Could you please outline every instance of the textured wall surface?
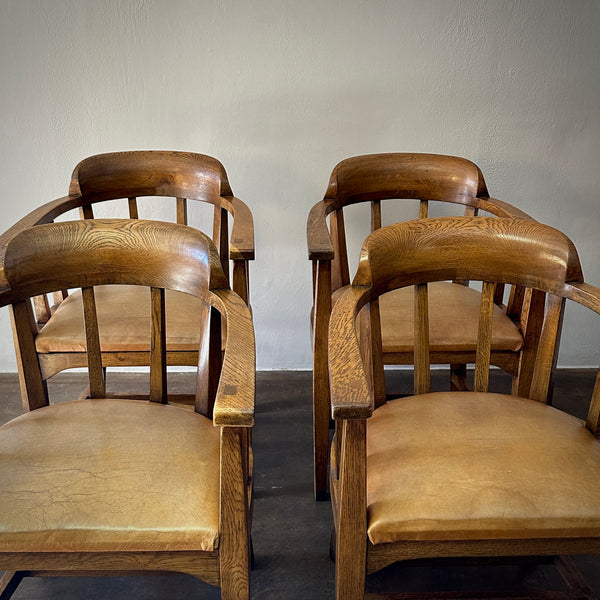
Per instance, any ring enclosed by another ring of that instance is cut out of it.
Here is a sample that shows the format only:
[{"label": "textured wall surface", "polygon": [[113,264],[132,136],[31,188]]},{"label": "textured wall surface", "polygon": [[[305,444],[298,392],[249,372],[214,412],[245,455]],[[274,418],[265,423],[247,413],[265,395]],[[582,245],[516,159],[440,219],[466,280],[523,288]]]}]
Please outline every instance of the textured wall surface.
[{"label": "textured wall surface", "polygon": [[[0,0],[0,182],[2,190],[0,224],[2,231],[39,204],[66,194],[71,170],[80,159],[95,153],[132,149],[188,150],[214,155],[225,164],[235,193],[250,205],[255,216],[257,255],[251,274],[259,368],[310,369],[309,323],[311,268],[307,260],[305,225],[308,209],[322,197],[332,166],[347,156],[371,152],[418,151],[462,155],[480,164],[492,195],[518,205],[537,218],[564,230],[578,246],[587,280],[600,284],[600,203],[597,192],[600,187],[600,3],[596,0],[303,0]],[[600,327],[576,311],[568,314],[561,365],[598,365]],[[0,371],[15,370],[8,313],[0,310]],[[355,237],[362,235],[359,215],[349,219]]]}]

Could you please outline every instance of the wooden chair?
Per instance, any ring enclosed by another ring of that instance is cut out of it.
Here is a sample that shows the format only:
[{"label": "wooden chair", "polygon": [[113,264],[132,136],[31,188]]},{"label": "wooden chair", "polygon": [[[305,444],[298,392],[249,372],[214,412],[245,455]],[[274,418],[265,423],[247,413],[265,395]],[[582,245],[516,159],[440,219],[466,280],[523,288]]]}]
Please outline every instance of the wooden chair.
[{"label": "wooden chair", "polygon": [[[251,212],[243,202],[234,197],[222,164],[209,156],[180,152],[152,151],[137,151],[103,154],[84,159],[74,170],[68,196],[45,204],[22,219],[0,239],[0,248],[17,232],[32,226],[68,217],[68,211],[78,208],[82,218],[92,218],[112,200],[118,200],[130,218],[154,214],[157,210],[150,197],[157,196],[163,205],[170,206],[178,223],[188,224],[188,212],[200,222],[202,215],[195,214],[204,206],[213,213],[213,240],[219,251],[224,272],[236,292],[249,304],[248,264],[254,257],[253,225]],[[150,314],[147,300],[148,290],[134,286],[106,286],[95,290],[99,324],[101,332],[103,366],[147,366],[150,352]],[[44,295],[35,299],[36,317],[39,328],[36,347],[45,380],[66,369],[85,366],[87,362],[82,314],[83,308],[81,292],[70,294],[64,289],[54,294],[51,301]],[[167,364],[178,366],[198,366],[197,347],[208,322],[209,306],[201,300],[178,292],[168,292],[167,297]],[[109,210],[112,217],[118,215],[119,202]],[[229,227],[230,216],[234,223]]]},{"label": "wooden chair", "polygon": [[[311,209],[307,226],[309,257],[313,265],[313,297],[312,324],[314,359],[313,363],[314,459],[315,494],[318,500],[326,497],[327,469],[327,455],[329,444],[329,392],[327,366],[327,332],[331,307],[350,281],[348,261],[347,234],[344,224],[344,210],[351,205],[368,202],[371,206],[371,231],[382,226],[382,200],[400,200],[417,202],[418,210],[413,216],[423,218],[428,217],[430,204],[435,203],[442,208],[454,204],[455,208],[464,208],[465,216],[473,216],[482,211],[498,216],[530,219],[528,215],[507,203],[489,197],[481,171],[474,163],[462,158],[441,155],[396,153],[352,157],[341,162],[333,170],[324,199]],[[463,281],[437,283],[430,289],[431,363],[450,364],[453,388],[466,389],[466,363],[474,363],[477,333],[476,324],[479,293]],[[504,290],[498,286],[495,311],[497,316],[492,339],[492,363],[517,377],[527,321],[521,318],[524,290],[519,288],[512,290],[506,306],[503,305]],[[410,290],[399,290],[381,300],[381,333],[383,348],[382,359],[384,364],[412,365],[414,350],[412,336],[412,296]],[[523,389],[514,391],[520,394],[527,394],[528,379],[524,376],[519,378]],[[383,394],[384,383],[376,380],[377,394]]]},{"label": "wooden chair", "polygon": [[[84,220],[30,227],[13,237],[4,249],[0,305],[10,306],[26,395],[25,413],[0,427],[0,570],[6,571],[0,583],[0,598],[7,599],[24,576],[182,572],[221,588],[221,598],[249,598],[249,524],[251,489],[249,435],[254,419],[255,355],[251,315],[245,302],[230,289],[212,241],[198,230],[176,224],[137,220]],[[149,286],[152,317],[151,400],[105,399],[94,287],[108,284]],[[82,285],[91,399],[62,399],[49,405],[44,376],[38,364],[35,346],[36,329],[30,297]],[[192,295],[211,305],[211,339],[202,340],[201,354],[209,354],[210,378],[199,377],[194,406],[188,409],[167,404],[165,288]],[[228,327],[226,349],[221,354],[220,318]]]},{"label": "wooden chair", "polygon": [[[332,447],[330,482],[336,537],[336,573],[337,599],[363,599],[366,573],[373,573],[397,561],[437,557],[554,556],[600,552],[600,377],[595,385],[586,422],[546,404],[565,299],[600,313],[600,289],[584,282],[576,250],[568,238],[556,230],[533,221],[484,217],[447,217],[394,224],[372,233],[364,243],[356,276],[334,305],[329,330],[329,360],[332,412],[337,427]],[[429,392],[428,288],[433,281],[463,279],[482,281],[474,391]],[[531,357],[534,374],[528,397],[488,393],[488,385],[496,283],[529,287],[536,302],[545,302],[546,307],[539,347]],[[377,329],[378,312],[370,310],[379,296],[405,286],[415,286],[415,395],[388,401],[374,396],[372,371],[382,366],[372,357],[381,351],[380,338],[368,334]],[[580,592],[587,598],[592,591],[569,579],[570,595]],[[557,561],[562,573],[573,571],[564,556]],[[552,598],[572,597],[553,593]]]}]

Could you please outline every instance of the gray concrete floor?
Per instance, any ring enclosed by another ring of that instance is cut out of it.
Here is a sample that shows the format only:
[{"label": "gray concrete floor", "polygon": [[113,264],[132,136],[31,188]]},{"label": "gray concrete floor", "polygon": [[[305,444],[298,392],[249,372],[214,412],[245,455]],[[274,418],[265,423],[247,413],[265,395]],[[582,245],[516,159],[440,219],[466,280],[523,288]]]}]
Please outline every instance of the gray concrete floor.
[{"label": "gray concrete floor", "polygon": [[[256,600],[290,599],[317,600],[334,598],[334,566],[328,554],[332,521],[328,502],[314,502],[312,492],[311,374],[306,372],[262,372],[257,377],[257,411],[254,435],[255,477],[255,504],[253,530],[255,565],[251,575],[252,598]],[[559,581],[553,569],[547,566],[420,566],[398,564],[368,577],[367,591],[405,591],[453,589],[488,590],[536,590],[558,585]],[[122,578],[26,578],[13,596],[14,600],[49,599],[111,598],[116,600],[133,598],[182,600],[189,598],[220,599],[219,590],[188,576],[172,575]],[[593,384],[593,375],[588,372],[561,372],[557,375],[555,398],[560,407],[580,416],[586,413],[584,401]],[[17,376],[0,374],[0,423],[20,414],[20,405]],[[55,398],[76,396],[82,389],[82,376],[78,374],[61,374],[52,381],[51,395]],[[575,560],[600,596],[600,558],[584,556]],[[395,393],[411,393],[411,374],[395,372],[389,376],[389,389]],[[108,374],[116,390],[123,381],[130,381],[131,374]],[[443,389],[448,385],[445,371],[434,378],[434,388]],[[169,378],[177,385],[188,385],[189,375],[174,374]],[[509,381],[502,376],[494,379],[497,391],[508,389]],[[136,374],[136,382],[144,377]]]}]

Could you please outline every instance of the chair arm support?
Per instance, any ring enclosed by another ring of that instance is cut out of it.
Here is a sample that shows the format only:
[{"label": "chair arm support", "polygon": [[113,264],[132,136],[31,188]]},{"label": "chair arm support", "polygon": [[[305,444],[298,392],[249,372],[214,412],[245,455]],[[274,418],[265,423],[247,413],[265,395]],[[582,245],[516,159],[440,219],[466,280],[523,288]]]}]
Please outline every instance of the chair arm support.
[{"label": "chair arm support", "polygon": [[227,337],[222,368],[214,405],[213,422],[215,426],[252,427],[254,423],[255,375],[255,345],[253,325],[250,310],[240,297],[228,288],[212,290],[213,295],[210,301],[225,314],[227,325]]},{"label": "chair arm support", "polygon": [[499,217],[517,218],[525,220],[534,221],[535,219],[523,211],[507,202],[493,198],[479,198],[479,208],[484,210]]},{"label": "chair arm support", "polygon": [[50,223],[58,216],[81,205],[81,196],[69,195],[51,201],[35,209],[19,220],[5,232],[0,237],[0,291],[5,291],[10,288],[4,274],[4,263],[6,247],[11,239],[18,233],[37,225],[42,224]]},{"label": "chair arm support", "polygon": [[336,419],[365,419],[370,417],[373,411],[373,399],[362,359],[355,326],[356,315],[365,303],[365,297],[370,288],[363,286],[349,286],[336,302],[331,315],[328,334],[329,370],[331,393],[332,417]]},{"label": "chair arm support", "polygon": [[307,236],[309,260],[333,260],[334,256],[334,249],[326,219],[327,215],[326,205],[322,200],[311,208],[307,222]]},{"label": "chair arm support", "polygon": [[242,201],[235,197],[230,197],[233,208],[233,221],[230,244],[230,258],[233,260],[254,260],[255,256],[254,235],[254,227],[252,214],[247,205]]}]

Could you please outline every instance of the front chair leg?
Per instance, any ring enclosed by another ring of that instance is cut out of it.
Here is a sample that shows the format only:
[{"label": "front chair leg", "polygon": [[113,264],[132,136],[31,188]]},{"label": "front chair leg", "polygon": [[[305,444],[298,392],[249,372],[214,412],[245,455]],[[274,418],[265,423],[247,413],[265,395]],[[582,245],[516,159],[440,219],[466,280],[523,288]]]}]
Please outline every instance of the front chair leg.
[{"label": "front chair leg", "polygon": [[221,432],[221,531],[219,546],[221,581],[221,600],[249,600],[250,538],[248,528],[248,507],[243,455],[244,441],[242,428],[232,427],[222,427]]},{"label": "front chair leg", "polygon": [[366,580],[366,460],[366,420],[348,420],[343,422],[342,431],[340,476],[339,483],[340,487],[338,525],[336,536],[335,558],[336,600],[363,600]]}]

